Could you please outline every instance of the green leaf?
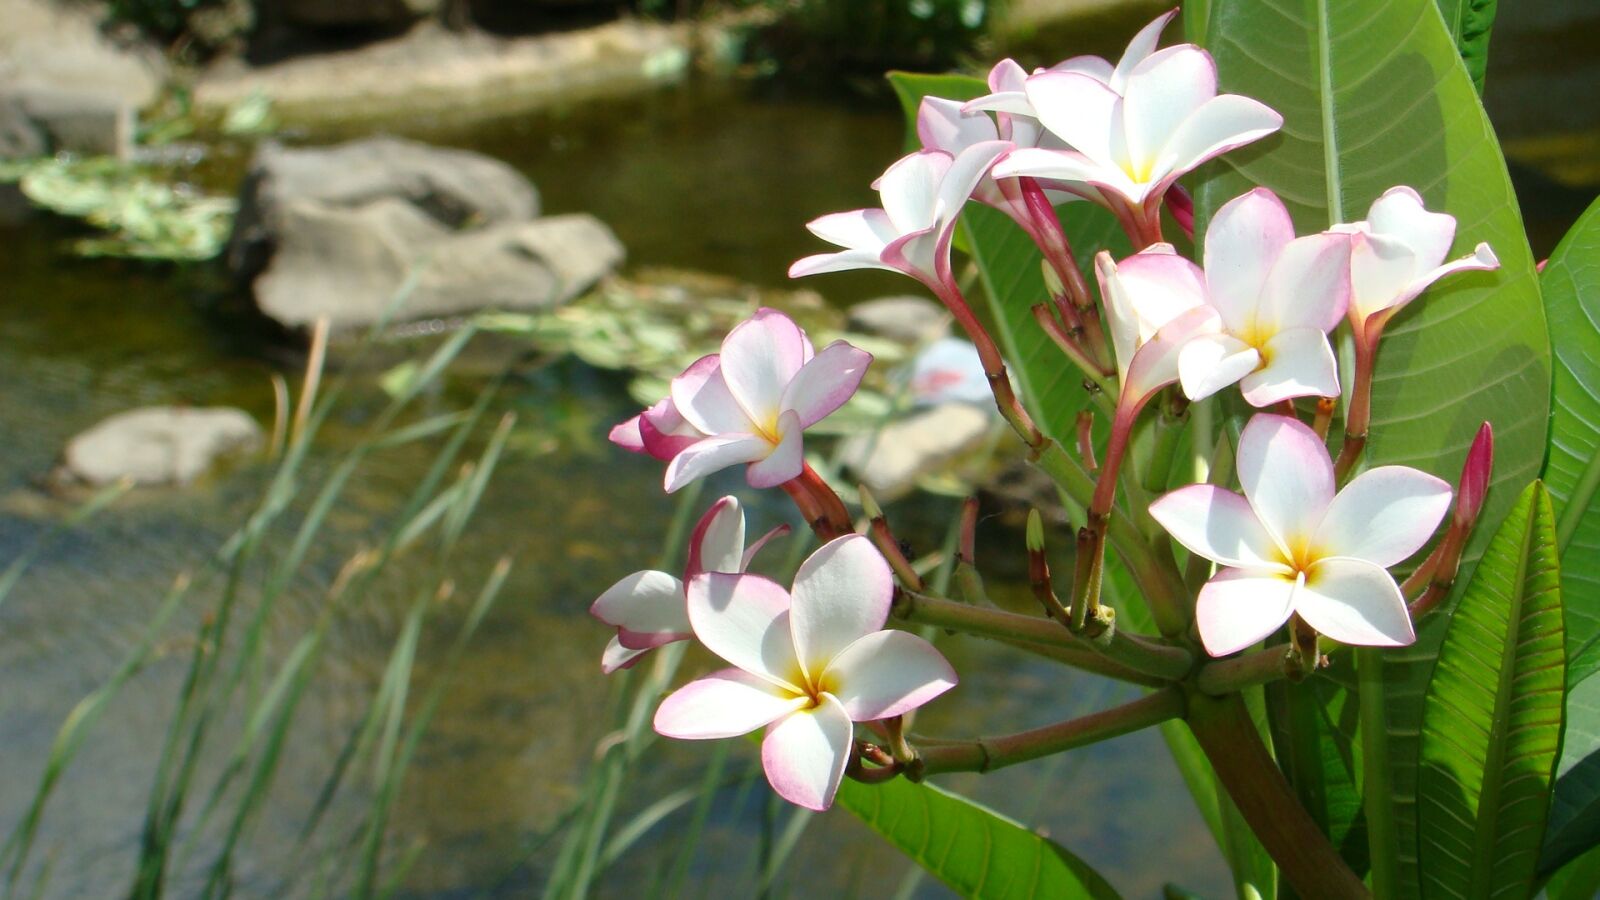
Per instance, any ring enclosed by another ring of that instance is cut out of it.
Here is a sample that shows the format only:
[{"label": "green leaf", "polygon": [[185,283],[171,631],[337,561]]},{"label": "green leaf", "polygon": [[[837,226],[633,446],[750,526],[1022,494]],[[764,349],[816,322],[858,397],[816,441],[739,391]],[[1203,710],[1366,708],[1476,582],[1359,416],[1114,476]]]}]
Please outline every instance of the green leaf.
[{"label": "green leaf", "polygon": [[1582,216],[1553,253],[1540,278],[1554,357],[1549,453],[1543,475],[1556,507],[1558,548],[1562,558],[1562,589],[1566,615],[1569,683],[1578,684],[1600,668],[1600,368],[1600,203],[1598,199]]},{"label": "green leaf", "polygon": [[[1543,461],[1549,400],[1549,349],[1530,250],[1498,143],[1432,0],[1214,0],[1209,9],[1208,45],[1218,64],[1222,90],[1254,96],[1285,115],[1281,133],[1221,157],[1197,193],[1197,217],[1203,222],[1223,203],[1257,184],[1272,188],[1286,202],[1302,234],[1365,217],[1371,201],[1393,185],[1407,184],[1420,191],[1429,208],[1455,215],[1459,227],[1451,257],[1465,254],[1480,240],[1491,244],[1503,264],[1499,271],[1452,276],[1412,304],[1386,331],[1374,385],[1369,465],[1409,464],[1453,480],[1481,421],[1492,421],[1496,439],[1495,478],[1481,521],[1500,522],[1520,488],[1536,477]],[[1401,896],[1416,895],[1415,789],[1421,704],[1451,602],[1420,625],[1417,644],[1385,653],[1386,714],[1389,724],[1390,803],[1377,807],[1396,827]],[[1467,546],[1460,581],[1464,584],[1489,537],[1486,527]]]},{"label": "green leaf", "polygon": [[1539,866],[1541,873],[1548,874],[1561,868],[1571,860],[1600,844],[1600,678],[1592,678],[1570,687],[1565,704],[1565,731],[1543,851]]},{"label": "green leaf", "polygon": [[1563,867],[1547,881],[1545,888],[1547,900],[1591,900],[1600,894],[1600,847],[1592,849]]},{"label": "green leaf", "polygon": [[837,802],[959,894],[971,898],[1114,898],[1118,896],[1109,884],[1088,865],[1058,845],[1003,816],[931,784],[896,779],[883,784],[867,785],[846,779],[836,797]]},{"label": "green leaf", "polygon": [[1418,825],[1421,887],[1427,897],[1529,897],[1544,835],[1561,739],[1565,670],[1559,567],[1551,502],[1541,482],[1528,487],[1495,535],[1451,619],[1424,702],[1418,778]]},{"label": "green leaf", "polygon": [[1279,682],[1268,687],[1269,710],[1274,726],[1273,743],[1280,766],[1307,810],[1358,875],[1368,868],[1367,836],[1358,781],[1356,727],[1359,711],[1355,693],[1324,674],[1299,683]]},{"label": "green leaf", "polygon": [[1437,0],[1440,12],[1478,93],[1482,94],[1487,61],[1489,39],[1496,12],[1497,0]]}]

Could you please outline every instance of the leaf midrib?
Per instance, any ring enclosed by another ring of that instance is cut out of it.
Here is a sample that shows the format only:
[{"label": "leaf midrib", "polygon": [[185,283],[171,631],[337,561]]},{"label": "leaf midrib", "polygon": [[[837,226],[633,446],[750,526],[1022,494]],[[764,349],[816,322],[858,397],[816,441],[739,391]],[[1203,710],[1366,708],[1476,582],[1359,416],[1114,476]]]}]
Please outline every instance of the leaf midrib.
[{"label": "leaf midrib", "polygon": [[1537,529],[1543,491],[1541,486],[1534,489],[1518,551],[1515,577],[1510,586],[1511,594],[1507,617],[1508,627],[1504,640],[1494,708],[1495,712],[1484,761],[1483,780],[1478,801],[1477,826],[1474,830],[1474,839],[1471,889],[1475,897],[1489,898],[1493,892],[1492,869],[1498,861],[1493,852],[1499,837],[1499,801],[1503,780],[1499,775],[1505,764],[1506,746],[1510,739],[1507,711],[1511,704],[1516,658],[1522,643],[1520,638],[1528,589],[1527,578],[1530,554]]}]

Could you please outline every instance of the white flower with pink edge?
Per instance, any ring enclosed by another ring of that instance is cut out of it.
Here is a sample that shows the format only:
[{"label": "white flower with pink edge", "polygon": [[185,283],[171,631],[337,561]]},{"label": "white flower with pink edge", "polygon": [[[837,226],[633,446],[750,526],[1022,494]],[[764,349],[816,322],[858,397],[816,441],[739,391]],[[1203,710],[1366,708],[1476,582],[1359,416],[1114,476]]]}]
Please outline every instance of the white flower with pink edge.
[{"label": "white flower with pink edge", "polygon": [[799,567],[791,593],[762,576],[705,573],[688,582],[688,613],[697,639],[733,666],[685,685],[661,703],[653,723],[661,735],[687,739],[727,738],[767,727],[761,758],[769,781],[777,793],[794,804],[818,811],[829,807],[853,753],[854,724],[902,715],[954,687],[958,678],[944,657],[926,640],[903,631],[883,630],[894,591],[890,568],[867,538],[850,534],[826,543]]},{"label": "white flower with pink edge", "polygon": [[1413,643],[1415,636],[1404,596],[1388,569],[1420,550],[1449,509],[1452,490],[1444,481],[1406,466],[1384,466],[1364,472],[1336,493],[1333,468],[1323,441],[1300,420],[1265,413],[1251,418],[1240,439],[1236,462],[1244,496],[1214,485],[1195,484],[1164,495],[1150,506],[1150,514],[1183,546],[1223,567],[1200,589],[1195,619],[1204,645],[1212,657],[1232,654],[1265,638],[1296,614],[1317,631],[1347,645],[1398,646]]}]

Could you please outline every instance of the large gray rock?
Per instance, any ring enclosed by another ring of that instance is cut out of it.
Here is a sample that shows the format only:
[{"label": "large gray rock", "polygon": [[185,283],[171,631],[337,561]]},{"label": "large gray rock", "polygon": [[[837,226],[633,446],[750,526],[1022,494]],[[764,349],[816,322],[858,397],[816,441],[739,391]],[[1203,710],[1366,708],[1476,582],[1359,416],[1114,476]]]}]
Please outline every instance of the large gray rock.
[{"label": "large gray rock", "polygon": [[61,89],[37,87],[10,88],[0,88],[0,158],[29,158],[61,152],[129,158],[132,154],[136,111],[115,92],[93,89]]},{"label": "large gray rock", "polygon": [[128,478],[137,484],[186,484],[201,476],[222,454],[244,452],[260,446],[263,431],[247,413],[230,408],[147,407],[115,414],[73,438],[65,448],[64,469],[69,477],[98,487]]},{"label": "large gray rock", "polygon": [[57,2],[53,0],[0,0],[0,89],[40,89],[113,95],[134,110],[155,101],[168,74],[160,53],[148,47],[123,47],[103,36],[99,21],[106,7],[102,4]]},{"label": "large gray rock", "polygon": [[579,214],[505,223],[455,233],[403,200],[387,198],[352,209],[328,207],[299,200],[284,210],[286,228],[269,268],[254,282],[256,301],[263,312],[287,326],[304,327],[326,315],[335,331],[365,327],[383,319],[412,276],[416,282],[389,317],[394,321],[457,315],[487,308],[534,310],[548,308],[573,298],[620,264],[625,251],[607,226],[590,216]]},{"label": "large gray rock", "polygon": [[539,214],[539,198],[532,184],[512,167],[481,154],[390,137],[373,137],[328,147],[290,148],[267,143],[256,154],[241,192],[240,207],[227,255],[230,266],[245,279],[255,276],[287,231],[290,217],[311,205],[331,210],[356,209],[385,198],[406,201],[448,228],[533,218]]}]

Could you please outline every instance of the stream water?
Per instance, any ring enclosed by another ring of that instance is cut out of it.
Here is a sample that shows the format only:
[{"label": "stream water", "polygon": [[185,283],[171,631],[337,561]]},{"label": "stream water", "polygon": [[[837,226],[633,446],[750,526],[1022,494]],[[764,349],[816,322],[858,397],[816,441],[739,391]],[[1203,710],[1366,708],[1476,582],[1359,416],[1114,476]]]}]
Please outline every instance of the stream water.
[{"label": "stream water", "polygon": [[[597,666],[606,633],[584,610],[614,578],[652,563],[671,510],[657,464],[613,451],[604,430],[634,409],[619,377],[565,361],[518,372],[495,402],[521,416],[508,453],[453,565],[470,592],[502,553],[516,560],[503,600],[473,644],[428,736],[421,744],[393,815],[393,846],[421,848],[400,894],[413,897],[524,896],[543,884],[556,844],[538,842],[570,805],[607,726],[608,687]],[[610,224],[630,250],[630,262],[702,269],[776,287],[790,261],[819,247],[802,224],[816,215],[869,202],[868,184],[898,152],[899,117],[887,108],[764,96],[727,84],[695,86],[459,130],[423,121],[396,123],[398,133],[481,150],[513,163],[539,185],[547,212],[590,211]],[[214,273],[71,257],[69,226],[41,219],[0,231],[0,348],[0,563],[8,560],[56,521],[67,506],[39,486],[68,437],[118,410],[151,403],[233,404],[271,421],[270,372],[296,373],[301,360],[267,329],[228,310]],[[195,568],[251,510],[268,470],[249,462],[185,490],[139,490],[50,547],[0,608],[0,830],[10,831],[31,797],[55,732],[76,701],[106,678],[135,641],[177,571]],[[1130,897],[1155,897],[1169,879],[1210,897],[1231,894],[1224,866],[1156,733],[1147,732],[988,776],[948,778],[946,784],[1040,829],[1091,861]],[[126,892],[160,742],[185,670],[192,613],[98,724],[45,816],[37,858],[52,861],[46,896],[108,896]],[[251,897],[305,889],[293,840],[325,773],[377,681],[424,566],[405,564],[371,602],[340,620],[269,801],[240,860],[238,889]],[[919,725],[932,733],[973,734],[1026,727],[1117,702],[1126,692],[998,647],[946,639],[965,688],[932,705]],[[433,457],[429,447],[405,446],[374,455],[334,513],[332,533],[272,622],[279,653],[313,621],[341,562],[391,515]],[[806,828],[777,887],[793,896],[946,896],[841,810]],[[752,895],[767,802],[733,785],[720,790],[688,883],[691,896]],[[650,749],[619,810],[622,819],[701,775],[712,745],[661,742]],[[635,897],[675,858],[681,813],[650,832],[601,879],[600,896]],[[954,506],[922,498],[900,512],[906,536],[926,547],[938,544]],[[360,391],[329,426],[329,457],[354,441],[383,398]],[[1002,594],[1020,585],[1021,535],[1000,531],[981,555],[996,562],[991,584]],[[889,275],[836,276],[812,285],[842,303],[911,286]],[[417,677],[431,676],[459,618],[446,614],[423,637]],[[428,412],[467,404],[478,385],[461,378],[422,402]],[[758,531],[791,514],[780,500],[743,491]],[[1558,233],[1571,198],[1561,193],[1544,217],[1531,213],[1536,235]],[[752,747],[734,746],[728,772],[751,772]],[[210,861],[210,835],[190,846],[189,867]],[[734,475],[713,482],[704,499],[740,487]],[[691,655],[686,672],[710,663]]]}]

